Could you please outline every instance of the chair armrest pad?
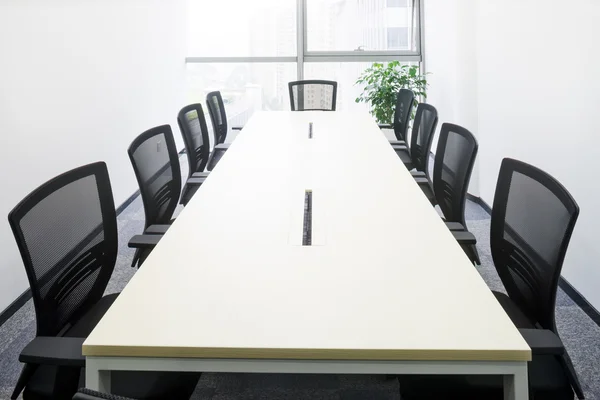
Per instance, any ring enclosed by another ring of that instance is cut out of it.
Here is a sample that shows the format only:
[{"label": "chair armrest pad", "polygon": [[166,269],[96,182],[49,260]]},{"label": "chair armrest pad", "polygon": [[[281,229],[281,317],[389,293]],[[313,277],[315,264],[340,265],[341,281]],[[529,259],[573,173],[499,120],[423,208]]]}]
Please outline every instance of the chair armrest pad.
[{"label": "chair armrest pad", "polygon": [[415,176],[417,177],[413,177],[416,183],[417,182],[419,184],[428,184],[429,186],[429,180],[425,177]]},{"label": "chair armrest pad", "polygon": [[191,176],[191,178],[204,178],[204,179],[208,177],[210,173],[211,172],[194,172]]},{"label": "chair armrest pad", "polygon": [[538,329],[519,329],[519,331],[531,349],[533,355],[562,355],[565,350],[564,346],[560,338],[550,330]]},{"label": "chair armrest pad", "polygon": [[218,150],[226,150],[230,147],[231,143],[221,143],[214,146],[213,151]]},{"label": "chair armrest pad", "polygon": [[157,224],[149,226],[144,232],[144,235],[150,235],[148,234],[159,235],[164,235],[170,227],[170,225],[164,224]]},{"label": "chair armrest pad", "polygon": [[230,128],[233,130],[241,130],[244,128],[241,126],[234,126]]},{"label": "chair armrest pad", "polygon": [[405,145],[398,145],[392,144],[392,148],[397,151],[400,150],[404,151],[408,151],[408,147]]},{"label": "chair armrest pad", "polygon": [[156,234],[152,234],[148,235],[136,235],[131,238],[128,244],[128,248],[152,248],[156,246],[162,237],[162,235]]},{"label": "chair armrest pad", "polygon": [[35,338],[24,348],[19,357],[19,361],[23,363],[42,365],[50,365],[70,367],[85,367],[85,358],[82,354],[82,345],[86,338],[60,337],[46,337],[40,336]]},{"label": "chair armrest pad", "polygon": [[456,222],[445,222],[447,228],[451,231],[466,231],[465,227],[461,224]]},{"label": "chair armrest pad", "polygon": [[410,171],[411,175],[414,177],[427,177],[426,173],[422,171],[412,170],[414,171]]},{"label": "chair armrest pad", "polygon": [[456,240],[462,245],[473,245],[477,243],[475,236],[471,233],[466,231],[451,231],[451,232]]},{"label": "chair armrest pad", "polygon": [[191,186],[199,186],[203,184],[205,182],[206,178],[202,177],[198,178],[193,177],[186,180],[185,184]]},{"label": "chair armrest pad", "polygon": [[378,127],[381,129],[393,129],[393,125],[391,124],[378,124]]}]

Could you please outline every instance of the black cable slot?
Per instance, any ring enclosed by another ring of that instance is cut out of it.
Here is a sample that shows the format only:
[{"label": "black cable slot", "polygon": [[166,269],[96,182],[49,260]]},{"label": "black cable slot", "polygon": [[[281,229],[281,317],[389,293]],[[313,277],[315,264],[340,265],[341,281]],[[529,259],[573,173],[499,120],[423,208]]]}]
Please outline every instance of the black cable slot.
[{"label": "black cable slot", "polygon": [[311,139],[313,138],[313,124],[311,121],[309,124],[309,129],[308,138]]},{"label": "black cable slot", "polygon": [[305,190],[304,209],[303,232],[302,246],[312,246],[312,190]]}]

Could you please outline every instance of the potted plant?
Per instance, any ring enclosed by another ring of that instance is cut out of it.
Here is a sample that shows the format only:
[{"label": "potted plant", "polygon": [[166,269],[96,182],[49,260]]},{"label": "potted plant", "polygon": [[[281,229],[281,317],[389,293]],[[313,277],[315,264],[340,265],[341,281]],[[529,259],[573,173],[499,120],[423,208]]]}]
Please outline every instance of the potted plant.
[{"label": "potted plant", "polygon": [[398,61],[392,61],[385,66],[381,63],[375,63],[364,71],[356,82],[356,85],[364,85],[363,93],[355,100],[358,103],[368,103],[371,109],[370,112],[380,124],[392,124],[395,110],[397,93],[400,89],[404,88],[412,90],[415,94],[415,99],[426,98],[426,91],[428,84],[426,78],[426,74],[419,73],[419,68],[415,65],[403,65]]}]

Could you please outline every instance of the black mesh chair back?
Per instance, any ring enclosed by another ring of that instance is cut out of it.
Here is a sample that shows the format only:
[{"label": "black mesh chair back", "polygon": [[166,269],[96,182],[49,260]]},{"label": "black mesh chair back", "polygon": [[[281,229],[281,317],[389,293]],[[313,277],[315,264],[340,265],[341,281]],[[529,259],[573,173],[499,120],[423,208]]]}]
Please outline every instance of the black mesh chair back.
[{"label": "black mesh chair back", "polygon": [[226,114],[222,97],[219,91],[215,91],[208,94],[206,100],[213,128],[214,137],[215,141],[215,145],[224,143],[228,132],[228,127]]},{"label": "black mesh chair back", "polygon": [[490,235],[492,256],[499,275],[509,296],[530,319],[533,323],[557,333],[555,324],[554,315],[557,286],[566,252],[579,212],[579,207],[566,189],[555,179],[543,171],[531,165],[512,159],[504,159],[501,165],[493,206]]},{"label": "black mesh chair back", "polygon": [[178,123],[185,145],[189,166],[189,170],[188,177],[191,177],[194,172],[203,172],[208,161],[210,151],[209,146],[208,130],[203,110],[201,104],[192,104],[182,108],[178,115]]},{"label": "black mesh chair back", "polygon": [[400,89],[397,96],[396,106],[394,116],[393,127],[396,138],[401,141],[406,141],[409,124],[415,102],[415,95],[410,89]]},{"label": "black mesh chair back", "polygon": [[148,130],[137,137],[129,147],[128,152],[138,183],[145,211],[145,227],[157,224],[168,224],[171,220],[177,205],[181,191],[181,174],[178,156],[172,131],[169,125],[163,125]]},{"label": "black mesh chair back", "polygon": [[289,82],[289,89],[291,108],[292,111],[336,111],[337,87],[337,82],[333,81],[319,80],[305,80],[301,81]]},{"label": "black mesh chair back", "polygon": [[478,144],[474,136],[465,128],[452,124],[444,123],[441,128],[434,164],[433,180],[432,180],[435,198],[443,213],[447,222],[459,222],[466,227],[464,218],[466,197],[471,175],[478,149]]},{"label": "black mesh chair back", "polygon": [[115,265],[118,245],[115,208],[106,163],[98,162],[66,172],[42,185],[21,201],[9,214],[8,218],[25,267],[31,290],[36,314],[37,336],[56,336],[73,323],[101,299]]},{"label": "black mesh chair back", "polygon": [[411,138],[410,155],[415,169],[424,172],[428,175],[429,156],[432,143],[438,121],[438,114],[436,108],[426,103],[420,103],[417,108]]}]

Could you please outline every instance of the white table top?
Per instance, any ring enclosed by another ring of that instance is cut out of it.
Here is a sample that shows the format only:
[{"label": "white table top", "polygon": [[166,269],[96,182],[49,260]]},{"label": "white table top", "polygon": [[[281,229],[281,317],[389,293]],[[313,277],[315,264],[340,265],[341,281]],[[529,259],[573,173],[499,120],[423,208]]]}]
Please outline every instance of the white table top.
[{"label": "white table top", "polygon": [[[206,181],[85,342],[82,354],[89,356],[407,360],[458,360],[529,361],[531,351],[369,115],[337,112],[263,112],[253,116]],[[313,189],[313,247],[301,246],[304,189]],[[308,122],[313,122],[314,139],[308,140]]]}]

